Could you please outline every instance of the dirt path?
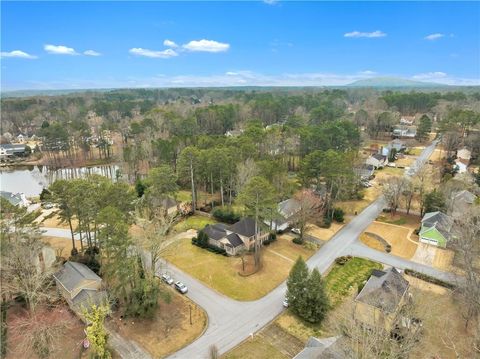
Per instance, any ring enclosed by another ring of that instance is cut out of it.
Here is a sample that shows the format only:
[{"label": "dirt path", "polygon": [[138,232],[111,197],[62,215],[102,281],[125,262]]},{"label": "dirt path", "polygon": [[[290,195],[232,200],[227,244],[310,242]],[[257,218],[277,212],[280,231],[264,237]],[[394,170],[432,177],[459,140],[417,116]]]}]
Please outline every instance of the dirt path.
[{"label": "dirt path", "polygon": [[139,346],[136,342],[126,339],[110,328],[108,328],[109,338],[109,344],[121,358],[130,359],[153,359],[149,353]]},{"label": "dirt path", "polygon": [[294,261],[291,259],[275,251],[270,249],[266,249],[266,251],[270,252],[288,261],[293,263]]}]

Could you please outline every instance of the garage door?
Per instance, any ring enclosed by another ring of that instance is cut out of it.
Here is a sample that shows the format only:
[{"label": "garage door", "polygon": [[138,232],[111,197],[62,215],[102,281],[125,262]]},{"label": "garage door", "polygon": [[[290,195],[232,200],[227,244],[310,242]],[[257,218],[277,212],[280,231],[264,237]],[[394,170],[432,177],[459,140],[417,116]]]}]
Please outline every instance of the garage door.
[{"label": "garage door", "polygon": [[435,240],[427,238],[422,237],[421,239],[421,243],[422,242],[436,246],[438,246],[438,242]]}]

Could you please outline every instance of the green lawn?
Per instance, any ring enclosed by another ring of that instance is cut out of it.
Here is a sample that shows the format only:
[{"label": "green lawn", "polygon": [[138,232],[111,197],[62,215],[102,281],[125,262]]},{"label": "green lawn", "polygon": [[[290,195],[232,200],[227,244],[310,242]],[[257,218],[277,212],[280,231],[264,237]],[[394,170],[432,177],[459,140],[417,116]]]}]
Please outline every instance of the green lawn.
[{"label": "green lawn", "polygon": [[288,357],[282,353],[275,347],[268,342],[264,338],[256,336],[253,340],[249,339],[227,353],[221,358],[226,359],[258,359],[262,358],[269,359],[287,359]]},{"label": "green lawn", "polygon": [[331,304],[333,307],[337,305],[354,289],[356,290],[361,283],[368,279],[373,269],[381,269],[383,265],[372,261],[360,258],[353,258],[343,265],[334,264],[334,266],[325,278],[326,287],[330,300]]},{"label": "green lawn", "polygon": [[[353,258],[344,265],[334,264],[331,270],[325,278],[326,289],[332,306],[331,311],[329,315],[334,315],[335,310],[341,312],[345,310],[344,305],[350,304],[343,300],[357,290],[359,284],[368,279],[372,269],[378,269],[383,268],[381,264],[360,258]],[[296,315],[289,309],[277,318],[276,322],[282,329],[304,342],[311,336],[320,337],[326,337],[336,335],[335,331],[331,328],[326,327],[327,321],[315,324],[309,323],[303,320]]]},{"label": "green lawn", "polygon": [[403,225],[407,223],[407,222],[406,218],[402,217],[392,220],[385,216],[379,216],[377,219],[377,221],[397,225]]},{"label": "green lawn", "polygon": [[[313,254],[315,250],[302,246],[297,245],[286,239],[281,238],[262,249],[262,268],[256,273],[247,277],[243,277],[238,274],[241,269],[241,259],[237,257],[228,257],[210,252],[191,244],[191,239],[183,239],[165,253],[165,259],[212,288],[236,300],[255,300],[267,294],[287,278],[295,259],[301,254],[305,259]],[[246,260],[252,267],[253,263],[252,256],[247,256]]]},{"label": "green lawn", "polygon": [[189,229],[193,229],[198,230],[202,229],[208,224],[213,224],[218,222],[214,220],[214,219],[198,215],[192,215],[194,216],[190,216],[176,224],[173,228],[176,232],[183,232],[188,230]]}]

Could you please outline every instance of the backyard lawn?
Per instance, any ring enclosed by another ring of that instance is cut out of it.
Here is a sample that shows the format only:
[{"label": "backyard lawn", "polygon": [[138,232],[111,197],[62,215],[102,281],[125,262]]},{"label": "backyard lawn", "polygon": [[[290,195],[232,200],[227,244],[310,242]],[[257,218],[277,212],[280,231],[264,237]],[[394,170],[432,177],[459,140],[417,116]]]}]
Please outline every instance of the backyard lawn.
[{"label": "backyard lawn", "polygon": [[211,218],[203,216],[197,215],[187,217],[178,223],[173,227],[174,231],[180,233],[186,231],[190,229],[200,230],[204,228],[207,224],[212,224],[217,223],[217,221]]},{"label": "backyard lawn", "polygon": [[[236,300],[255,300],[267,294],[287,278],[291,267],[298,256],[302,255],[305,259],[311,256],[315,250],[306,246],[299,246],[284,238],[280,237],[277,241],[263,248],[262,254],[263,266],[258,272],[247,277],[241,276],[237,273],[241,270],[241,259],[237,257],[228,257],[210,252],[191,244],[191,239],[182,239],[171,251],[167,250],[164,256],[166,260],[203,282],[212,288]],[[253,257],[249,255],[245,257],[248,262],[253,263]]]}]

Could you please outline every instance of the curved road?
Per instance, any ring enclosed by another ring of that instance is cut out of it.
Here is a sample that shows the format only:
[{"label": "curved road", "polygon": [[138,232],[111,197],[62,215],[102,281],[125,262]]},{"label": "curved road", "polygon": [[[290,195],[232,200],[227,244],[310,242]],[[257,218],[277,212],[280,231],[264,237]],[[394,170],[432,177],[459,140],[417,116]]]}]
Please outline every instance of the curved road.
[{"label": "curved road", "polygon": [[[220,353],[224,353],[237,345],[274,319],[284,309],[282,303],[285,293],[286,283],[284,282],[267,295],[259,300],[248,302],[235,301],[217,292],[168,263],[168,270],[176,280],[184,282],[189,287],[188,297],[194,301],[206,311],[209,320],[208,327],[203,335],[184,348],[173,354],[168,358],[180,358],[184,359],[207,358],[209,347],[215,345]],[[456,281],[455,275],[427,266],[385,253],[377,251],[363,245],[358,239],[359,235],[375,220],[385,206],[384,198],[379,198],[364,210],[345,226],[316,253],[306,262],[310,268],[316,267],[323,273],[329,268],[337,257],[348,254],[366,258],[403,269],[409,268],[443,280]],[[411,175],[424,164],[434,150],[436,143],[435,141],[425,149],[407,175]],[[71,238],[68,230],[44,228],[46,235]]]}]

